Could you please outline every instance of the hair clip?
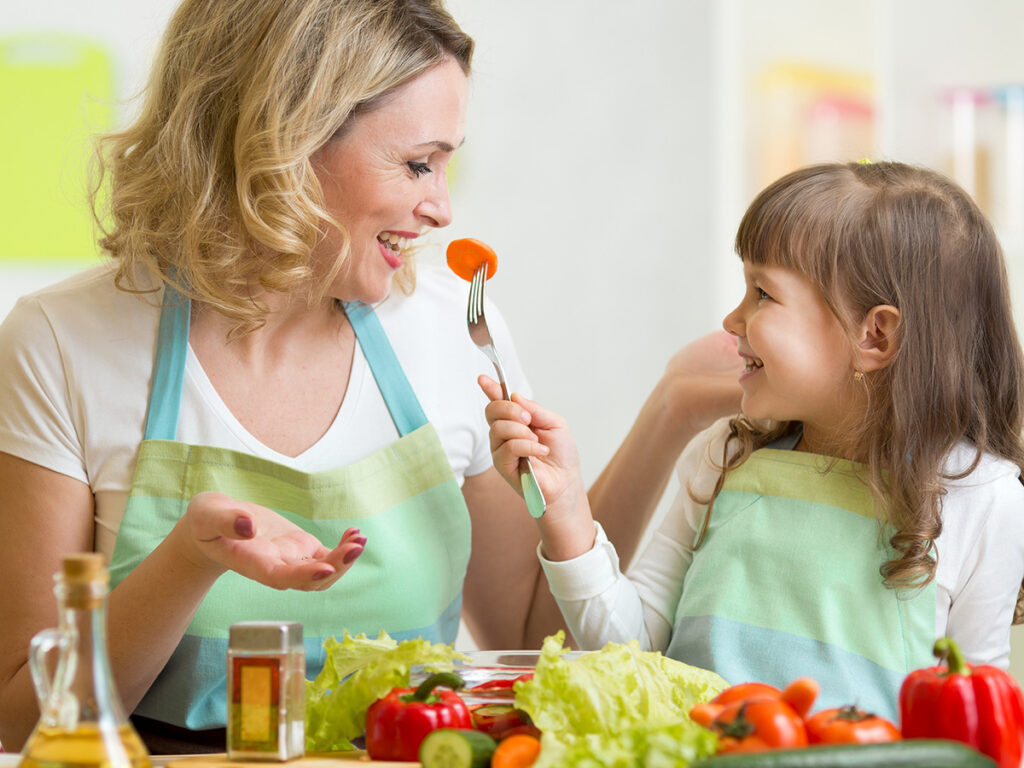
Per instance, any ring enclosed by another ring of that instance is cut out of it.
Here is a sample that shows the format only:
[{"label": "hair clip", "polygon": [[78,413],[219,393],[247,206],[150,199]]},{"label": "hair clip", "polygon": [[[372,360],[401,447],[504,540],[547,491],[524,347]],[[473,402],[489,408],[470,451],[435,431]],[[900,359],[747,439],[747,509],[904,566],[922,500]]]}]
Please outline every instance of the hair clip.
[{"label": "hair clip", "polygon": [[857,164],[863,165],[867,165],[874,164],[872,160],[866,157],[863,157],[857,161]]}]

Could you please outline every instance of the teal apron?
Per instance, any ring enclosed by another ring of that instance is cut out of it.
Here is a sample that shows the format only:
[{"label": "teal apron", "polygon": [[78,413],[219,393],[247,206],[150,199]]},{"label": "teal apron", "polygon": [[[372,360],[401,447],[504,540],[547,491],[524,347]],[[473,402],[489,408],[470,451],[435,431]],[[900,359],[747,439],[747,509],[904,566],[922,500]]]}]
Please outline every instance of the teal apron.
[{"label": "teal apron", "polygon": [[470,551],[470,523],[464,499],[436,432],[427,420],[373,310],[364,304],[347,304],[345,310],[401,438],[352,465],[310,474],[237,451],[175,442],[189,331],[189,302],[168,289],[161,315],[145,435],[111,563],[111,583],[118,584],[167,536],[197,492],[213,490],[273,509],[333,548],[349,526],[357,526],[368,540],[364,553],[337,583],[325,591],[275,590],[229,571],[219,578],[204,599],[173,655],[135,711],[136,715],[194,730],[224,727],[226,714],[226,656],[229,626],[244,620],[300,621],[304,626],[308,677],[313,678],[324,665],[323,639],[348,633],[375,636],[383,629],[396,640],[422,637],[432,642],[454,643],[459,624],[462,587]]},{"label": "teal apron", "polygon": [[667,656],[716,671],[732,684],[757,680],[781,687],[800,677],[813,676],[822,686],[815,709],[850,704],[895,719],[899,686],[908,671],[935,663],[931,651],[935,638],[936,583],[911,591],[895,591],[884,587],[878,568],[892,556],[887,544],[891,531],[881,538],[869,488],[841,463],[824,473],[830,459],[813,454],[770,448],[755,451],[746,462],[730,474],[714,504],[707,535],[686,573]]}]

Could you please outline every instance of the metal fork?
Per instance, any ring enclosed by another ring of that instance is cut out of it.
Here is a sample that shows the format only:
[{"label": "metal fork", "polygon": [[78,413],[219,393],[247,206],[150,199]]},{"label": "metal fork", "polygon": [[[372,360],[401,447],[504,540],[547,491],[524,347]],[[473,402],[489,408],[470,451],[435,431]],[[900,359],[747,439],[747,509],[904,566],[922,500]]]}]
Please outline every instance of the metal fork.
[{"label": "metal fork", "polygon": [[[487,325],[484,313],[484,286],[488,268],[486,262],[477,268],[471,281],[467,314],[467,323],[470,337],[494,365],[504,400],[511,400],[506,381],[504,371]],[[546,503],[528,458],[522,457],[519,463],[520,480],[524,499],[531,515],[535,518],[540,518],[545,513]]]}]

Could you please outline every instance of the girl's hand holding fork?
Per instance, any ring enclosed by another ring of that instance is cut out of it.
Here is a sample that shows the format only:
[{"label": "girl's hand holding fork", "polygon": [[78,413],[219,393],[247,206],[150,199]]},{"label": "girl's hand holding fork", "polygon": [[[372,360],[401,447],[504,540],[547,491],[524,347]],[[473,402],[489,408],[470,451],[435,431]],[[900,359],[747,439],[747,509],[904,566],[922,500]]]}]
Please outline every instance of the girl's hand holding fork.
[{"label": "girl's hand holding fork", "polygon": [[518,394],[513,394],[511,401],[503,399],[499,384],[487,376],[480,376],[477,383],[491,401],[484,410],[490,427],[490,446],[495,468],[512,487],[520,492],[519,459],[529,457],[547,504],[547,512],[537,521],[541,536],[544,555],[550,560],[567,560],[589,551],[595,541],[595,529],[580,468],[577,447],[567,423],[561,416]]}]

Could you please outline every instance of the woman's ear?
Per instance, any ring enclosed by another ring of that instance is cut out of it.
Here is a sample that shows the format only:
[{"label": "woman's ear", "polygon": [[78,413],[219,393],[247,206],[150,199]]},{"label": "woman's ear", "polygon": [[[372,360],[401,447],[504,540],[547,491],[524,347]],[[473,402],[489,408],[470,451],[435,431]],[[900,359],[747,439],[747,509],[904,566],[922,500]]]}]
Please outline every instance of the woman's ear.
[{"label": "woman's ear", "polygon": [[898,331],[900,319],[900,309],[890,305],[879,305],[872,308],[866,313],[859,329],[858,350],[859,365],[858,370],[865,372],[879,370],[886,367],[892,362],[899,345]]}]

